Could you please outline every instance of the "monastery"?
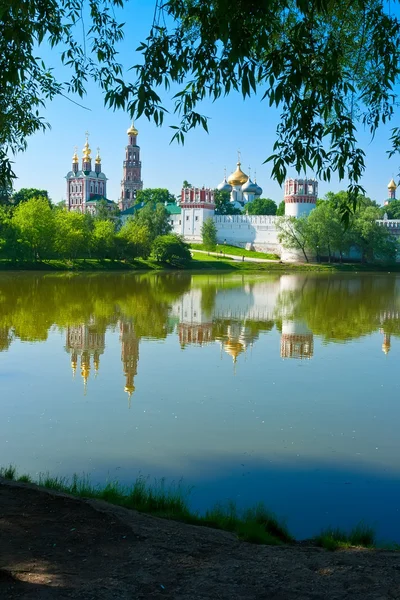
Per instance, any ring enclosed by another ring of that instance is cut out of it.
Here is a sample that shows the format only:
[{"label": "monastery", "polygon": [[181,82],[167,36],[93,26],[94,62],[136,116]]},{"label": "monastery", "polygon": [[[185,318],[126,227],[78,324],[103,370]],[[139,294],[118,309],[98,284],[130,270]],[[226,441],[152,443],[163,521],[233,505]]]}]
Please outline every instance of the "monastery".
[{"label": "monastery", "polygon": [[[215,213],[215,188],[186,187],[182,189],[179,202],[166,205],[172,230],[190,242],[202,242],[201,232],[203,223],[211,217],[216,225],[218,242],[260,251],[278,254],[283,261],[291,261],[302,260],[299,252],[283,248],[278,240],[277,216],[255,216],[246,214],[232,215],[219,215]],[[100,201],[105,202],[110,209],[118,205],[107,198],[107,178],[102,169],[100,153],[98,148],[93,172],[92,167],[91,151],[86,132],[86,141],[84,146],[81,167],[76,149],[72,159],[72,170],[66,175],[67,185],[67,208],[71,210],[95,214]],[[143,188],[140,148],[137,143],[138,131],[133,122],[126,132],[128,137],[123,165],[120,197],[118,201],[121,222],[125,221],[141,208],[141,204],[136,204],[136,193]],[[305,178],[287,178],[284,185],[285,216],[297,218],[309,214],[316,205],[318,194],[318,183],[315,179]],[[255,175],[254,181],[242,169],[239,153],[236,169],[217,186],[217,190],[229,193],[230,201],[235,208],[243,210],[249,202],[261,197],[262,189],[257,183]],[[400,235],[400,220],[391,220],[386,218],[377,222],[382,226],[388,227],[394,235]],[[383,202],[386,206],[396,199],[396,185],[393,179],[388,184],[388,198]]]}]

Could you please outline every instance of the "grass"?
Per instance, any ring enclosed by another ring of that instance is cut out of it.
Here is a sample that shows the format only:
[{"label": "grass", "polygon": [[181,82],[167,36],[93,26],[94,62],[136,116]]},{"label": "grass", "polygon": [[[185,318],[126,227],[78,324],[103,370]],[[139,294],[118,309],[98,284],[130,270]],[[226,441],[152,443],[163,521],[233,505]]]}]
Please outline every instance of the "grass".
[{"label": "grass", "polygon": [[[51,476],[50,474],[39,474],[36,483],[42,487],[70,494],[76,497],[103,500],[116,505],[164,518],[170,519],[194,525],[210,527],[235,533],[239,539],[252,543],[278,545],[294,541],[283,522],[281,522],[261,504],[245,511],[240,512],[234,503],[230,503],[225,506],[218,505],[208,511],[203,515],[190,510],[188,503],[189,490],[183,488],[182,484],[167,486],[163,479],[150,485],[145,477],[139,476],[132,486],[123,486],[116,482],[109,482],[104,486],[93,486],[88,477],[81,477],[75,474],[72,479]],[[15,467],[11,465],[0,469],[0,477],[21,482],[32,483],[32,479],[26,475],[19,476]]]},{"label": "grass", "polygon": [[[271,253],[266,253],[254,251],[247,250],[243,248],[230,245],[221,244],[217,244],[215,251],[219,253],[221,252],[232,255],[237,256],[243,256],[247,257],[267,259],[274,260],[279,260],[279,256],[275,254]],[[198,250],[207,251],[203,244],[191,244],[191,248],[194,250]]]},{"label": "grass", "polygon": [[329,528],[322,531],[314,540],[317,545],[332,551],[339,549],[344,549],[354,547],[372,548],[376,547],[376,539],[374,530],[370,527],[361,522],[351,530],[347,532],[339,528]]},{"label": "grass", "polygon": [[[381,264],[365,265],[358,263],[324,263],[320,264],[298,263],[262,263],[234,261],[222,256],[211,256],[194,251],[192,261],[179,268],[157,262],[151,259],[140,259],[130,262],[92,259],[79,259],[72,261],[54,259],[41,262],[15,262],[0,258],[0,271],[13,271],[17,270],[26,271],[75,272],[100,272],[131,271],[135,272],[164,271],[221,271],[230,272],[243,271],[256,273],[263,272],[271,273],[306,272],[323,272],[327,273],[342,272],[400,272],[400,264],[386,265]],[[274,255],[264,255],[260,253],[254,253],[261,258]]]},{"label": "grass", "polygon": [[[234,533],[240,540],[256,544],[278,545],[296,543],[285,524],[272,513],[261,503],[243,511],[239,511],[233,502],[222,505],[217,505],[202,514],[193,511],[189,508],[188,499],[190,490],[183,487],[182,483],[167,485],[163,478],[152,485],[143,476],[139,476],[132,486],[124,486],[115,481],[108,482],[103,486],[94,486],[88,477],[74,474],[71,479],[44,474],[40,474],[35,482],[29,475],[19,475],[15,466],[11,465],[0,469],[0,477],[10,480],[27,483],[35,483],[42,487],[70,494],[79,498],[98,499],[120,506],[160,517],[194,525],[218,529]],[[362,522],[348,532],[338,528],[327,528],[309,542],[331,551],[353,548],[377,548],[376,537],[373,529]],[[386,549],[400,551],[399,544],[386,544],[378,546]]]}]

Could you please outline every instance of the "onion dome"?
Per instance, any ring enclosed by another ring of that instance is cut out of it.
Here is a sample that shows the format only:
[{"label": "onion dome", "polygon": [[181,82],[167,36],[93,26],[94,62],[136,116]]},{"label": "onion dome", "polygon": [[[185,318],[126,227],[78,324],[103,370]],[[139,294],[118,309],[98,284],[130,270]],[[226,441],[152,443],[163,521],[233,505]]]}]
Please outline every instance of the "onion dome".
[{"label": "onion dome", "polygon": [[245,349],[241,343],[237,341],[237,342],[231,341],[233,340],[228,340],[224,345],[224,349],[226,353],[232,357],[234,363],[236,363],[237,359],[237,358]]},{"label": "onion dome", "polygon": [[242,186],[247,181],[248,177],[241,169],[241,164],[239,161],[237,164],[237,168],[228,178],[228,183],[232,185],[233,186]]},{"label": "onion dome", "polygon": [[242,187],[242,192],[245,193],[253,194],[257,194],[257,190],[258,188],[257,184],[253,183],[250,178],[249,176],[247,180],[247,181]]},{"label": "onion dome", "polygon": [[72,158],[72,162],[75,163],[79,163],[79,160],[76,147],[75,146],[75,151],[73,156]]},{"label": "onion dome", "polygon": [[226,192],[230,193],[232,190],[232,185],[229,184],[225,176],[223,181],[217,186],[217,188],[219,191]]},{"label": "onion dome", "polygon": [[101,158],[99,153],[100,149],[98,147],[97,150],[97,155],[95,161],[96,164],[101,164]]},{"label": "onion dome", "polygon": [[87,138],[83,149],[82,151],[83,153],[83,158],[87,160],[90,160],[91,156],[91,149],[90,149],[88,140]]},{"label": "onion dome", "polygon": [[393,179],[394,178],[392,178],[388,185],[389,186],[387,186],[390,191],[398,189],[397,188],[397,186]]},{"label": "onion dome", "polygon": [[128,136],[129,135],[132,135],[137,136],[139,132],[137,132],[139,131],[135,128],[133,120],[132,123],[130,127],[127,131]]}]

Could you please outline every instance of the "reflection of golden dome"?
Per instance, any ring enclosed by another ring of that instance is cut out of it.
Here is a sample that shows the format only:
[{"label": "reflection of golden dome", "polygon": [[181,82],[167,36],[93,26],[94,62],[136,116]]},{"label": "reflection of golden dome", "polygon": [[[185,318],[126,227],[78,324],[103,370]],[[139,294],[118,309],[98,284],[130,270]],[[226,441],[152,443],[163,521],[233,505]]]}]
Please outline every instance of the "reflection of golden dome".
[{"label": "reflection of golden dome", "polygon": [[382,346],[382,351],[383,351],[386,356],[390,350],[390,343],[383,343]]},{"label": "reflection of golden dome", "polygon": [[391,190],[396,190],[397,188],[397,186],[393,179],[394,178],[392,178],[388,185],[388,189]]},{"label": "reflection of golden dome", "polygon": [[230,355],[233,359],[234,362],[236,362],[237,358],[244,350],[244,346],[239,342],[227,341],[224,345],[224,349],[226,353]]},{"label": "reflection of golden dome", "polygon": [[129,135],[132,135],[137,136],[139,132],[138,131],[135,127],[133,122],[132,120],[132,125],[130,127],[127,131],[128,136]]},{"label": "reflection of golden dome", "polygon": [[240,186],[244,184],[248,179],[248,177],[241,169],[241,164],[242,163],[238,162],[236,171],[231,174],[228,178],[228,183],[232,185],[233,186]]}]

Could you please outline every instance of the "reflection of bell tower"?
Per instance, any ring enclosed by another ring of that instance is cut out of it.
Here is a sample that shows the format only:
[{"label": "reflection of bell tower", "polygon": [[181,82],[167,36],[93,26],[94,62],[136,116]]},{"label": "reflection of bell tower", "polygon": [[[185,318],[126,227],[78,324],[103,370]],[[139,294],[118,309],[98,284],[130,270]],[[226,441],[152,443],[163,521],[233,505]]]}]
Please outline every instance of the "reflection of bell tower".
[{"label": "reflection of bell tower", "polygon": [[386,355],[388,354],[391,348],[391,334],[385,333],[383,329],[381,327],[380,331],[383,335],[382,352]]},{"label": "reflection of bell tower", "polygon": [[124,391],[128,393],[128,397],[129,407],[132,394],[135,391],[134,378],[137,373],[137,366],[139,358],[139,341],[135,333],[133,323],[128,321],[120,321],[121,358],[124,370],[124,374],[126,378]]},{"label": "reflection of bell tower", "polygon": [[104,353],[105,347],[105,331],[97,326],[92,318],[88,323],[74,326],[67,326],[65,350],[70,353],[73,376],[75,375],[78,364],[78,357],[80,357],[80,368],[81,374],[84,384],[85,393],[91,369],[91,360],[93,357],[93,366],[97,375],[99,367],[100,355]]},{"label": "reflection of bell tower", "polygon": [[280,354],[282,358],[298,358],[296,359],[312,358],[314,350],[313,343],[313,334],[304,322],[299,320],[283,320],[282,327]]}]

